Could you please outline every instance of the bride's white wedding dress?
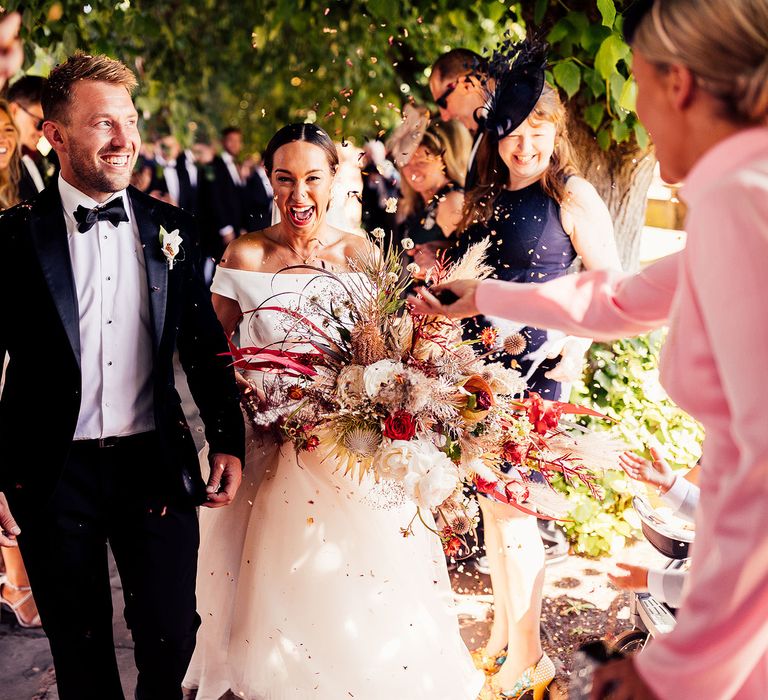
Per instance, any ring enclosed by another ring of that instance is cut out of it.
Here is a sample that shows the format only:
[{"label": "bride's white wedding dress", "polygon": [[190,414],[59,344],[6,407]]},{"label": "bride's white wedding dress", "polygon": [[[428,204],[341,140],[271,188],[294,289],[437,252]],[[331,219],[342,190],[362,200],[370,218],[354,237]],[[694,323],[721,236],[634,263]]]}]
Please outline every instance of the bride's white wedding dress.
[{"label": "bride's white wedding dress", "polygon": [[[399,533],[416,511],[411,503],[381,509],[370,504],[372,481],[359,482],[334,471],[334,464],[317,451],[297,454],[290,445],[262,444],[250,429],[243,484],[233,505],[222,509],[203,509],[197,595],[202,624],[184,686],[198,689],[197,700],[217,700],[229,689],[246,700],[432,700],[475,700],[481,689],[484,675],[475,669],[460,636],[449,580],[439,539],[424,528],[414,527],[415,535],[405,538]],[[334,280],[307,275],[263,273],[219,268],[212,290],[237,301],[243,311],[262,306],[299,307],[302,296],[338,294],[339,288]],[[260,311],[240,324],[240,344],[287,348],[284,342],[289,325],[300,335],[296,322],[280,312]]]}]

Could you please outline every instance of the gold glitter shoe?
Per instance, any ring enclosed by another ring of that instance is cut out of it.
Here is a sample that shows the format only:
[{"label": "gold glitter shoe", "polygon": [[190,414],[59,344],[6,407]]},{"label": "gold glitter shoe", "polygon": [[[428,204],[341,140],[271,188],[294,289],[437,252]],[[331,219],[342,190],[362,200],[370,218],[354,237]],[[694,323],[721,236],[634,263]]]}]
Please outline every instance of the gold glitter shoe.
[{"label": "gold glitter shoe", "polygon": [[494,687],[495,695],[495,700],[543,700],[545,691],[555,676],[555,668],[553,663],[545,653],[537,663],[526,669],[511,689],[503,690]]},{"label": "gold glitter shoe", "polygon": [[507,648],[502,649],[497,655],[487,655],[485,646],[471,652],[472,659],[476,668],[483,671],[489,677],[497,673],[507,657]]}]

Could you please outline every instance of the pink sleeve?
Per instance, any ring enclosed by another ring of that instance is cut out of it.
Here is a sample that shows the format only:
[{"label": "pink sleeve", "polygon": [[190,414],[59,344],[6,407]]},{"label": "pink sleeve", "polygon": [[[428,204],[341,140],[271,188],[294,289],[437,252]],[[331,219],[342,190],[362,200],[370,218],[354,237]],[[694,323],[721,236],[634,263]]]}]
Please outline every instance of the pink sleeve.
[{"label": "pink sleeve", "polygon": [[486,280],[479,285],[476,294],[476,305],[484,315],[507,318],[536,327],[558,329],[570,334],[588,336],[600,340],[609,340],[643,333],[666,324],[675,292],[680,253],[664,258],[633,276],[608,270],[596,270],[567,276],[541,284],[504,282],[495,280]]},{"label": "pink sleeve", "polygon": [[[717,420],[723,421],[719,431],[730,436],[734,446],[718,462],[717,442],[709,449],[709,440],[717,436],[708,434],[703,473],[711,487],[702,490],[690,590],[678,617],[678,625],[670,635],[655,642],[637,660],[639,671],[661,697],[724,699],[767,697],[766,656],[768,652],[768,317],[765,275],[768,258],[768,179],[761,188],[720,191],[719,196],[702,203],[695,212],[697,241],[692,239],[685,268],[711,350],[723,397]],[[707,532],[706,544],[699,541],[699,530]],[[675,690],[669,688],[673,677]]]}]

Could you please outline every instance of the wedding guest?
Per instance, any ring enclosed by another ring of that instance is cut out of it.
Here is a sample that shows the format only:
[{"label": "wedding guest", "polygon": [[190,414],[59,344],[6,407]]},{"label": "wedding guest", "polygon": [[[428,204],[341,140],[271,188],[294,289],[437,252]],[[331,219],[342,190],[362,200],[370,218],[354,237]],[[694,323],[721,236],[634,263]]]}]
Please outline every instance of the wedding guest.
[{"label": "wedding guest", "polygon": [[485,59],[473,51],[463,48],[457,48],[444,53],[434,62],[430,76],[429,85],[433,98],[440,111],[440,116],[444,121],[455,120],[463,124],[474,137],[474,142],[467,162],[466,189],[474,186],[477,173],[475,157],[478,148],[483,139],[483,131],[478,128],[478,118],[485,106],[486,95],[482,80],[487,68]]},{"label": "wedding guest", "polygon": [[423,133],[410,157],[400,159],[401,183],[402,196],[398,208],[398,217],[402,219],[401,237],[413,240],[414,248],[407,252],[421,268],[420,273],[424,273],[434,263],[437,250],[448,247],[461,218],[464,201],[464,184],[467,160],[471,146],[471,137],[465,127],[456,121],[431,123]]},{"label": "wedding guest", "polygon": [[215,266],[229,243],[247,230],[245,203],[245,183],[240,171],[238,159],[243,147],[242,133],[238,127],[227,127],[222,132],[221,138],[222,151],[203,167],[200,197],[200,206],[202,233],[202,252],[205,259],[203,272],[206,282],[210,284]]},{"label": "wedding guest", "polygon": [[[486,93],[487,111],[481,129],[485,133],[477,153],[477,181],[467,193],[456,253],[457,257],[487,237],[491,242],[487,262],[494,267],[495,279],[539,282],[564,276],[578,255],[588,269],[620,268],[609,211],[592,186],[579,176],[566,127],[566,110],[555,89],[545,82],[546,46],[525,41],[514,48],[505,61],[494,60],[491,75],[497,88]],[[475,655],[481,667],[496,675],[494,681],[501,697],[518,697],[531,689],[536,675],[543,684],[545,666],[552,669],[541,648],[539,623],[543,596],[544,551],[535,518],[508,504],[481,497],[486,547],[494,596],[494,619],[487,645]],[[592,341],[581,338],[566,338],[543,329],[492,317],[479,317],[465,323],[465,338],[481,342],[488,351],[496,351],[499,360],[521,371],[529,390],[547,399],[560,400],[561,381],[574,381],[582,374],[583,356]]]},{"label": "wedding guest", "polygon": [[17,12],[10,12],[0,16],[0,91],[4,88],[7,80],[14,76],[22,68],[24,57],[22,43],[18,36],[21,25],[21,14]]},{"label": "wedding guest", "polygon": [[362,165],[363,188],[362,193],[362,225],[364,230],[369,232],[380,227],[390,239],[396,227],[396,208],[400,193],[399,188],[400,176],[394,164],[388,157],[385,144],[378,140],[372,140],[365,143]]},{"label": "wedding guest", "polygon": [[14,121],[18,128],[23,169],[19,187],[19,193],[22,200],[28,199],[44,189],[46,182],[46,171],[48,163],[43,158],[37,147],[42,135],[43,113],[41,99],[46,80],[38,76],[23,76],[9,87],[7,95],[8,104]]},{"label": "wedding guest", "polygon": [[[692,474],[697,468],[692,469],[684,478],[677,476],[657,448],[650,448],[652,460],[647,460],[635,454],[627,452],[620,457],[622,467],[629,477],[656,489],[664,504],[670,507],[673,515],[689,522],[693,522],[700,495],[698,486],[691,482]],[[676,609],[680,605],[687,576],[687,571],[673,568],[656,569],[619,562],[616,566],[624,571],[619,574],[607,574],[611,583],[619,589],[637,592],[649,592],[656,598]]]},{"label": "wedding guest", "polygon": [[[593,698],[605,697],[609,684],[622,684],[611,696],[624,700],[696,698],[753,700],[768,697],[768,581],[768,510],[765,505],[768,468],[768,408],[764,399],[768,376],[768,316],[765,312],[763,278],[768,249],[768,5],[764,0],[659,0],[643,3],[635,17],[628,17],[624,27],[633,49],[633,73],[638,85],[637,112],[652,136],[665,181],[685,183],[680,195],[688,204],[686,249],[631,276],[596,270],[537,285],[498,281],[464,282],[447,285],[460,299],[447,307],[426,290],[413,304],[418,311],[460,317],[478,314],[512,315],[525,322],[608,339],[644,332],[668,323],[670,327],[662,358],[661,380],[672,399],[704,424],[706,435],[689,583],[674,630],[647,647],[638,657],[613,663],[597,672]],[[754,350],[745,364],[745,341]]]},{"label": "wedding guest", "polygon": [[157,167],[155,171],[156,184],[152,188],[167,192],[170,203],[194,214],[198,211],[198,171],[192,150],[182,148],[177,138],[173,134],[165,133],[156,140],[154,157]]},{"label": "wedding guest", "polygon": [[[125,617],[133,638],[138,674],[136,700],[181,698],[180,681],[193,650],[199,620],[194,593],[198,538],[196,506],[222,507],[230,503],[240,483],[244,446],[242,416],[233,372],[226,359],[227,343],[199,277],[195,224],[186,212],[152,199],[128,186],[141,143],[131,94],[137,79],[126,66],[105,56],[77,53],[53,69],[43,92],[44,133],[61,158],[60,176],[35,198],[0,215],[0,255],[13,263],[0,278],[0,353],[10,355],[0,406],[0,546],[20,545],[53,657],[61,700],[124,700],[114,649],[107,543],[116,559],[125,598]],[[196,449],[175,388],[173,357],[176,348],[212,444],[212,475],[207,485],[200,475]],[[46,331],[45,352],[56,358],[54,378],[39,369],[39,357],[30,348],[30,315]]]},{"label": "wedding guest", "polygon": [[[40,619],[31,590],[28,576],[18,547],[2,547],[2,558],[5,565],[5,574],[0,575],[0,605],[9,609],[21,627],[31,628],[40,626]],[[18,133],[11,116],[9,107],[5,101],[0,101],[0,210],[8,209],[19,202],[18,187],[21,168],[18,145]]]},{"label": "wedding guest", "polygon": [[256,231],[261,230],[271,225],[272,221],[273,198],[274,192],[268,177],[258,154],[253,154],[245,160],[241,169],[242,176],[245,182],[244,193],[246,227],[248,231]]}]

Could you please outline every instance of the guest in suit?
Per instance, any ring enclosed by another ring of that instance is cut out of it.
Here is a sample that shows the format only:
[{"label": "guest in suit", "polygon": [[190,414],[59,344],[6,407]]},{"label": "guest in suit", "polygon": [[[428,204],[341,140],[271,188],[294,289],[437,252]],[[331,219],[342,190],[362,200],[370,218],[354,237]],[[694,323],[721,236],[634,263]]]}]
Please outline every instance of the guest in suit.
[{"label": "guest in suit", "polygon": [[265,170],[259,158],[252,156],[247,159],[243,165],[242,176],[245,182],[244,191],[245,227],[248,232],[261,230],[272,225],[272,209],[274,192]]},{"label": "guest in suit", "polygon": [[204,227],[202,245],[205,258],[204,277],[209,284],[212,278],[214,266],[220,259],[227,245],[233,240],[247,230],[247,220],[245,208],[245,183],[239,169],[238,158],[242,149],[243,143],[241,131],[235,127],[228,127],[222,131],[222,152],[203,168],[200,198],[201,219]]},{"label": "guest in suit", "polygon": [[159,138],[156,144],[155,155],[155,161],[158,167],[154,173],[159,181],[156,187],[166,192],[173,204],[193,214],[197,213],[198,205],[198,171],[193,154],[190,149],[183,150],[175,136],[171,134],[166,134]]},{"label": "guest in suit", "polygon": [[[230,503],[240,483],[244,430],[234,375],[225,356],[228,344],[200,279],[195,226],[189,214],[127,187],[139,152],[138,117],[130,95],[137,83],[132,72],[116,60],[78,53],[53,70],[43,93],[44,133],[62,161],[60,176],[32,200],[0,216],[0,256],[14,262],[0,280],[0,351],[10,356],[0,408],[0,545],[20,546],[54,659],[61,700],[124,700],[114,651],[107,542],[117,562],[125,598],[125,617],[134,639],[138,700],[181,698],[181,681],[193,651],[199,619],[194,607],[198,530],[195,506],[219,507]],[[211,477],[206,485],[201,479],[196,449],[174,385],[173,355],[175,347],[202,416],[211,450]],[[54,372],[40,373],[35,328],[39,331]]]}]

